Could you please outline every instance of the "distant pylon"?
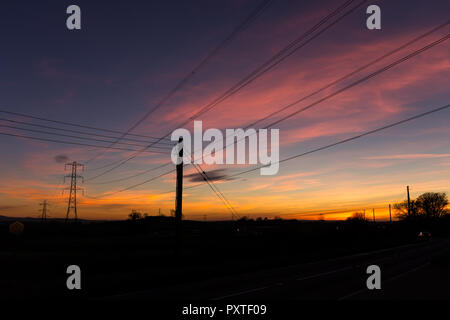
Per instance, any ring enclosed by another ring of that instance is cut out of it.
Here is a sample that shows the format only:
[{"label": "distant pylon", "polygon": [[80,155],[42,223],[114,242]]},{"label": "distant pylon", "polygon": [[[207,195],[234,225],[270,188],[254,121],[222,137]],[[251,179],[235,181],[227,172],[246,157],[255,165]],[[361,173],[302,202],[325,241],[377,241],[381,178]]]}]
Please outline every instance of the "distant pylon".
[{"label": "distant pylon", "polygon": [[41,217],[41,221],[46,221],[47,217],[47,208],[48,204],[47,200],[44,200],[40,205],[42,206]]},{"label": "distant pylon", "polygon": [[389,212],[390,222],[392,222],[391,208],[391,204],[389,204]]},{"label": "distant pylon", "polygon": [[71,162],[73,163],[69,163],[65,164],[65,171],[67,167],[67,166],[71,166],[71,174],[64,177],[65,182],[65,178],[69,178],[70,176],[71,180],[70,187],[65,188],[65,190],[70,190],[69,193],[68,205],[67,210],[65,221],[67,222],[69,219],[70,210],[73,209],[74,213],[74,218],[75,222],[78,218],[77,213],[77,191],[82,189],[77,187],[77,178],[81,178],[83,182],[83,177],[77,174],[77,168],[80,167],[84,170],[84,165],[76,162],[76,161]]}]

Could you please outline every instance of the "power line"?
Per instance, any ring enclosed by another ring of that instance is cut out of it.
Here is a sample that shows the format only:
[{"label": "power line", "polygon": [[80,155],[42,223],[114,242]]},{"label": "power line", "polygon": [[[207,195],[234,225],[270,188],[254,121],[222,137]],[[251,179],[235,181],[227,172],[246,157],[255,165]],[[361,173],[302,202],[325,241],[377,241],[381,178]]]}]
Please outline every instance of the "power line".
[{"label": "power line", "polygon": [[[378,75],[394,67],[399,64],[404,62],[433,47],[449,39],[450,34],[447,35],[419,49],[418,49],[388,65],[377,70],[364,77],[359,79],[344,87],[302,108],[287,115],[282,118],[275,121],[264,127],[266,129],[271,127],[294,116],[311,108],[337,95]],[[235,144],[235,140],[233,142],[225,146],[222,150],[230,146]]]},{"label": "power line", "polygon": [[225,195],[213,181],[208,177],[207,173],[203,170],[199,164],[197,164],[205,178],[213,185],[219,194],[223,195],[222,196],[228,204],[231,209],[232,213],[232,220],[235,218],[239,218],[239,216],[236,210],[229,200],[227,198]]},{"label": "power line", "polygon": [[[100,170],[105,168],[110,167],[120,162],[121,161],[122,161],[120,158],[119,160],[111,163],[108,163],[108,164],[93,168],[90,168],[89,170],[90,172]],[[88,177],[87,181],[89,179]]]},{"label": "power line", "polygon": [[[436,108],[426,112],[422,113],[416,115],[393,123],[352,137],[338,141],[334,143],[311,150],[303,153],[288,157],[279,161],[274,163],[282,163],[301,157],[333,147],[348,142],[391,128],[413,120],[421,118],[426,116],[446,109],[450,107],[450,104]],[[173,173],[174,169],[169,171],[135,185],[129,187],[109,194],[110,195],[129,190],[142,185],[166,175]],[[254,168],[242,171],[228,177],[231,178],[252,172],[257,170],[268,165],[264,166],[258,166]],[[191,186],[192,189],[202,184],[196,184],[198,185]],[[163,192],[168,194],[169,192]]]},{"label": "power line", "polygon": [[[310,104],[305,107],[290,114],[272,123],[264,128],[268,128],[297,114],[305,111],[347,90],[379,74],[392,68],[397,65],[406,61],[427,50],[449,39],[449,35],[447,35],[405,56],[386,66],[381,68],[374,72],[328,95]],[[228,147],[235,144],[234,140],[233,142],[221,149],[223,150]],[[299,102],[299,99],[295,102],[287,106],[293,105]],[[401,46],[404,47],[405,45]]]},{"label": "power line", "polygon": [[115,194],[130,190],[145,184],[155,180],[168,174],[173,173],[174,170],[170,169],[172,170],[165,172],[161,174],[151,178],[144,181],[125,188],[106,194],[98,196],[92,196],[89,198],[96,199],[102,198],[106,196],[110,196]]},{"label": "power line", "polygon": [[[450,103],[446,105],[442,106],[420,114],[404,119],[382,127],[372,130],[366,132],[362,134],[357,135],[350,138],[344,139],[334,143],[324,146],[299,154],[286,158],[274,163],[278,163],[278,164],[311,154],[317,152],[348,142],[361,138],[368,135],[394,127],[413,120],[421,118],[426,116],[446,109],[450,107]],[[255,171],[267,166],[269,165],[262,166],[258,166],[254,168],[242,171],[235,174],[228,176],[231,178]],[[190,187],[191,188],[195,188],[201,185],[203,185],[200,183]]]},{"label": "power line", "polygon": [[[311,154],[317,152],[348,142],[361,138],[365,136],[369,135],[397,126],[410,121],[421,118],[426,116],[446,109],[450,107],[450,103],[446,105],[442,106],[423,113],[404,119],[382,127],[372,130],[366,132],[355,136],[338,141],[334,143],[311,150],[303,153],[288,157],[277,162],[273,162],[280,164],[284,162],[288,161]],[[228,176],[231,178],[252,172],[260,169],[269,165],[262,166],[258,166],[254,168],[242,171],[235,174]],[[198,185],[191,186],[192,189],[202,184],[196,184]]]},{"label": "power line", "polygon": [[450,19],[444,23],[437,26],[400,46],[375,59],[370,62],[343,76],[333,81],[309,94],[300,98],[293,102],[288,104],[280,109],[279,109],[256,121],[246,126],[245,129],[252,127],[261,122],[267,119],[272,117],[277,114],[290,108],[299,103],[304,101],[309,98],[335,85],[340,82],[345,80],[358,73],[368,68],[394,54],[437,31],[450,24]]},{"label": "power line", "polygon": [[[67,137],[84,140],[100,142],[110,142],[110,141],[99,139],[84,137],[77,136],[65,134],[56,133],[47,131],[31,129],[24,128],[13,126],[0,124],[0,127],[8,128],[25,131],[38,133],[57,136]],[[131,143],[124,142],[120,142],[120,144],[135,146],[142,146],[142,145]],[[170,150],[172,149],[169,147],[153,146],[152,148]]]},{"label": "power line", "polygon": [[[87,129],[100,131],[114,133],[119,134],[123,134],[123,132],[115,130],[96,127],[84,125],[68,122],[58,120],[50,119],[22,113],[14,112],[6,110],[0,110],[0,113],[2,113],[19,116],[33,119],[38,120],[54,123],[71,126],[83,128]],[[171,140],[164,137],[154,137],[146,135],[138,134],[131,134],[131,133],[127,135],[146,138],[160,140],[166,139],[170,141]]]},{"label": "power line", "polygon": [[[449,39],[450,34],[447,35],[408,55],[364,77],[338,90],[303,108],[285,116],[268,125],[267,128],[286,120],[299,113],[307,110],[322,102],[343,92],[371,78],[383,72],[388,70],[401,63],[408,60],[413,57],[441,43]],[[96,176],[97,177],[103,174],[101,174]],[[91,180],[96,177],[89,179]],[[141,150],[137,151],[140,152]]]},{"label": "power line", "polygon": [[[67,129],[68,128],[62,128],[49,126],[38,124],[28,122],[5,118],[0,118],[0,120],[13,123],[24,124],[24,125],[36,127],[48,129],[60,131],[86,135],[91,136],[95,136],[99,137],[112,139],[116,139],[118,137],[113,136],[83,131]],[[124,140],[142,143],[148,143],[148,141],[140,140],[139,139],[127,138],[126,137],[121,140]],[[161,145],[173,146],[175,144],[172,142],[160,142]]]},{"label": "power line", "polygon": [[[431,114],[441,111],[450,107],[450,103],[446,105],[442,106],[420,114],[410,117],[376,129],[368,131],[364,133],[348,138],[338,141],[334,143],[311,150],[303,153],[288,157],[279,161],[273,163],[279,163],[279,164],[301,157],[320,151],[348,142],[361,138],[368,135],[394,127],[413,120],[418,119]],[[268,165],[260,166],[256,168],[249,169],[233,175],[229,175],[230,178],[251,172],[267,166]]]},{"label": "power line", "polygon": [[[362,78],[312,103],[275,121],[264,127],[266,129],[273,126],[313,107],[345,91],[355,86],[376,76],[381,73],[390,69],[401,63],[406,61],[427,50],[447,40],[450,36],[449,34],[419,49],[414,51],[410,54],[405,56],[386,66],[377,70]],[[362,67],[363,68],[367,67],[383,59],[387,56],[399,51],[400,49],[405,47],[431,33],[449,24],[450,21],[447,22],[414,39],[409,42]],[[304,100],[305,96],[274,112],[275,113],[283,111]],[[359,67],[357,70],[337,80],[339,82],[342,78],[346,78],[351,74],[361,71]],[[225,146],[222,150],[236,143],[233,139],[233,142]],[[330,85],[328,85],[319,90],[321,91],[327,88]],[[313,94],[306,96],[308,97]]]},{"label": "power line", "polygon": [[[41,138],[16,134],[1,132],[0,131],[0,135],[22,138],[41,141],[51,142],[65,144],[84,146],[99,148],[104,148],[117,150],[126,151],[135,151],[134,149],[130,149],[117,147],[112,147],[96,145],[90,144],[73,142],[69,141],[57,140],[53,139]],[[166,152],[149,150],[144,152],[153,153],[167,154]]]},{"label": "power line", "polygon": [[217,105],[245,87],[272,69],[294,53],[308,44],[324,32],[339,22],[348,15],[355,11],[358,8],[368,0],[363,0],[354,7],[350,9],[334,21],[329,24],[310,38],[296,47],[295,46],[306,38],[334,16],[338,14],[346,7],[351,4],[354,0],[351,0],[346,3],[324,18],[317,24],[282,50],[274,57],[267,61],[261,66],[226,92],[223,96],[217,99],[212,103],[206,106],[189,118],[189,121],[207,112]]},{"label": "power line", "polygon": [[[103,198],[106,196],[111,195],[113,194],[104,194],[106,195],[95,196],[91,196],[85,195],[85,197],[98,200],[108,200]],[[185,187],[183,187],[183,191],[189,189],[196,188],[196,187],[204,185],[202,181],[201,183],[200,183]],[[176,192],[172,189],[162,192],[159,192],[158,195],[165,194],[173,193]],[[130,199],[140,199],[148,197],[147,195],[143,195],[141,196],[140,196],[132,198]]]},{"label": "power line", "polygon": [[194,168],[196,169],[200,176],[201,176],[211,189],[224,204],[227,209],[231,212],[232,216],[233,221],[235,216],[238,216],[236,211],[234,208],[225,196],[218,188],[209,178],[204,170],[202,170],[200,166],[194,163],[193,164]]},{"label": "power line", "polygon": [[[142,117],[124,133],[116,141],[111,144],[111,146],[115,144],[141,124],[144,121],[154,112],[162,106],[177,92],[206,64],[216,55],[232,41],[237,35],[248,27],[250,23],[258,17],[268,6],[272,0],[265,0],[248,16],[247,16],[245,20],[235,28],[229,36],[225,39],[216,47],[198,64],[184,77],[179,81],[175,87],[171,90],[151,109],[145,113],[143,117]],[[102,153],[87,161],[89,162],[97,158]]]},{"label": "power line", "polygon": [[172,165],[171,161],[170,163],[168,163],[143,171],[145,172],[140,172],[136,174],[129,176],[113,180],[106,181],[102,182],[91,182],[91,184],[96,185],[105,184],[109,184],[123,181],[131,179],[147,173],[150,172],[154,171],[161,168],[166,167],[169,165]]},{"label": "power line", "polygon": [[[197,115],[211,110],[210,106],[216,106],[216,105],[232,95],[246,86],[249,82],[242,87],[242,83],[247,81],[249,78],[256,77],[251,81],[263,75],[273,67],[285,59],[281,55],[286,54],[290,55],[305,45],[301,45],[289,53],[289,50],[315,31],[321,26],[334,16],[338,14],[356,0],[350,0],[345,3],[329,14],[313,27],[307,31],[301,36],[284,48],[245,78],[228,90],[215,100],[198,111],[196,115],[192,116],[178,126],[176,127],[180,127],[191,121]],[[148,146],[140,150],[111,168],[89,179],[92,180],[102,176],[120,167],[129,161],[137,157],[144,150],[151,147],[154,143],[150,143]],[[368,0],[362,0],[356,7],[352,8],[330,25],[333,25],[367,1]],[[261,72],[262,69],[274,61],[276,58],[282,59],[277,62],[275,61],[274,65]],[[320,33],[314,36],[305,43],[308,43],[324,31],[323,29]],[[170,135],[170,132],[163,136],[164,138]],[[329,25],[325,30],[329,28]]]},{"label": "power line", "polygon": [[376,76],[381,73],[390,69],[403,62],[408,60],[429,49],[449,39],[450,34],[447,35],[435,41],[420,49],[415,51],[408,55],[364,77],[336,91],[301,109],[291,113],[269,124],[266,128],[272,127],[272,126],[290,118],[295,115],[299,113],[307,110],[322,102],[343,92],[371,78]]}]

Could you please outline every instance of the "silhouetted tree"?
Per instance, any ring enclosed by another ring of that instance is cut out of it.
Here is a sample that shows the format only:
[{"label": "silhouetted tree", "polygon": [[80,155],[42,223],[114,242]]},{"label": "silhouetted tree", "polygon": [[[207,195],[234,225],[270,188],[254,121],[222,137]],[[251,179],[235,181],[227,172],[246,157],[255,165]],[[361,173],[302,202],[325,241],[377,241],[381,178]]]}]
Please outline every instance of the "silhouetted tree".
[{"label": "silhouetted tree", "polygon": [[408,202],[407,200],[403,201],[404,202],[394,204],[394,210],[396,211],[396,215],[399,220],[403,220],[407,219],[418,218],[420,215],[420,209],[417,202],[415,200],[411,200],[410,203],[410,211],[408,215]]},{"label": "silhouetted tree", "polygon": [[365,217],[363,212],[354,212],[351,217],[347,218],[348,221],[366,221]]},{"label": "silhouetted tree", "polygon": [[417,201],[422,213],[428,218],[439,218],[443,216],[448,213],[446,207],[449,203],[446,193],[435,193],[429,192],[423,194],[418,197],[416,201]]},{"label": "silhouetted tree", "polygon": [[409,219],[432,218],[438,218],[442,217],[446,214],[448,214],[446,207],[449,203],[446,193],[438,193],[428,192],[421,195],[415,200],[410,200],[410,211],[408,216],[408,203],[406,200],[400,203],[394,204],[394,209],[396,212],[397,217],[401,220]]},{"label": "silhouetted tree", "polygon": [[135,210],[132,210],[132,211],[128,216],[130,220],[135,221],[137,220],[142,219],[142,214],[139,212]]}]

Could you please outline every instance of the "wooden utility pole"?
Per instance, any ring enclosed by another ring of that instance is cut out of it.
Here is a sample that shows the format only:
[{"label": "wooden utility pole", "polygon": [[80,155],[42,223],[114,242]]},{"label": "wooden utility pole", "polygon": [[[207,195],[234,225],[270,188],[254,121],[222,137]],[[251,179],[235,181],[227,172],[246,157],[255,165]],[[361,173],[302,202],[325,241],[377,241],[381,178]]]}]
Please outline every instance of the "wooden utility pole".
[{"label": "wooden utility pole", "polygon": [[373,222],[375,222],[375,211],[373,207]]},{"label": "wooden utility pole", "polygon": [[391,204],[389,204],[389,210],[390,222],[392,222],[391,209]]},{"label": "wooden utility pole", "polygon": [[176,251],[177,255],[181,255],[181,233],[182,211],[182,200],[183,178],[183,138],[179,137],[179,156],[178,161],[176,167],[176,194],[175,209],[176,231]]},{"label": "wooden utility pole", "polygon": [[407,186],[407,194],[408,210],[408,215],[409,217],[411,213],[410,198],[409,186]]}]

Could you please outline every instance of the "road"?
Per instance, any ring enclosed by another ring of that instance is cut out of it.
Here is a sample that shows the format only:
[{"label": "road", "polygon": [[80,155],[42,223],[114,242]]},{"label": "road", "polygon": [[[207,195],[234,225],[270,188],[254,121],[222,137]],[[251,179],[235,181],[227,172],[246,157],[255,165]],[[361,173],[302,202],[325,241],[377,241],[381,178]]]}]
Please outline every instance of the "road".
[{"label": "road", "polygon": [[[110,299],[141,299],[164,300],[207,300],[218,301],[222,300],[243,301],[288,300],[344,300],[367,299],[450,299],[448,291],[450,284],[450,240],[435,239],[427,242],[420,243],[311,263],[267,270],[192,283],[187,283],[145,291],[128,293],[105,298]],[[366,286],[367,276],[366,267],[375,264],[381,268],[381,290],[368,290]]]}]

